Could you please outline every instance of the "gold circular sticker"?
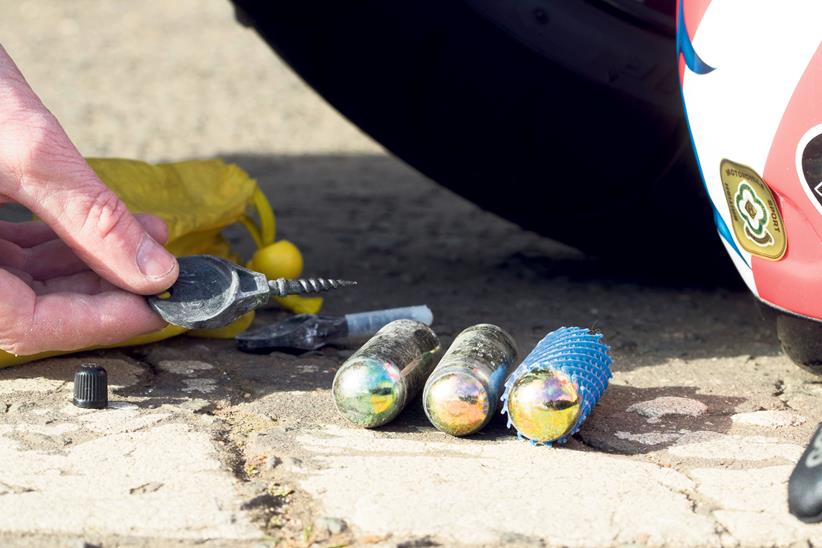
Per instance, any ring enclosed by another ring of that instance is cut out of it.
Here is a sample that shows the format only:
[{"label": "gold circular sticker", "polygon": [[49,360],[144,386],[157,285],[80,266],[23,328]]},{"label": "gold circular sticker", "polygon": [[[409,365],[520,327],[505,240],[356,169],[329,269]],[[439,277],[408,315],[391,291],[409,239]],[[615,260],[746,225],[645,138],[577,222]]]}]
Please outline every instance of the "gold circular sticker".
[{"label": "gold circular sticker", "polygon": [[771,190],[753,169],[723,158],[720,165],[721,177],[725,196],[731,213],[733,229],[737,240],[746,251],[769,260],[778,260],[782,258],[787,248],[787,240],[782,219]]}]

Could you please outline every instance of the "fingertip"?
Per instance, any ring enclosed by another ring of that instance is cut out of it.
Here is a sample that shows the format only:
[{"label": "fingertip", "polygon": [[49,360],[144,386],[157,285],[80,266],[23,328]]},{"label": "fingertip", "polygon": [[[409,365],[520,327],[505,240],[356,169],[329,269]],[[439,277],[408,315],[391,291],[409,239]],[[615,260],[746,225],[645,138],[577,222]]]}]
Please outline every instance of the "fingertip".
[{"label": "fingertip", "polygon": [[168,227],[166,222],[162,219],[156,216],[148,214],[137,214],[136,218],[153,239],[159,243],[164,244],[168,241]]},{"label": "fingertip", "polygon": [[140,293],[147,295],[158,293],[168,288],[176,281],[179,271],[179,266],[176,258],[146,233],[138,248],[137,255],[137,264],[140,271],[145,277],[147,284]]},{"label": "fingertip", "polygon": [[90,345],[109,345],[119,343],[134,337],[153,332],[166,327],[167,323],[154,311],[149,307],[146,299],[141,296],[127,293],[119,290],[115,290],[101,293],[87,298],[97,306],[99,311],[96,317],[90,320],[91,325],[96,324],[96,333],[89,329],[88,336],[93,339],[82,346],[86,347]]}]

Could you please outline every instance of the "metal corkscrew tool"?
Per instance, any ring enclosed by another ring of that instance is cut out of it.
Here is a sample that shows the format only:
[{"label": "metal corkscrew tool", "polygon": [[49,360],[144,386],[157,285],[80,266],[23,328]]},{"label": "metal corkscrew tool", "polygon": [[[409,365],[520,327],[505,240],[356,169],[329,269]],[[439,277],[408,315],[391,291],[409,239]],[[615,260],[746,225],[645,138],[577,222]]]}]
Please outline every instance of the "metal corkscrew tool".
[{"label": "metal corkscrew tool", "polygon": [[212,329],[226,326],[248,312],[266,304],[272,296],[283,296],[295,294],[312,294],[342,287],[353,286],[357,282],[319,278],[289,280],[285,279],[268,280],[264,274],[247,269],[222,258],[208,255],[195,255],[178,258],[180,273],[177,281],[166,293],[148,298],[148,303],[167,323],[191,329]]}]

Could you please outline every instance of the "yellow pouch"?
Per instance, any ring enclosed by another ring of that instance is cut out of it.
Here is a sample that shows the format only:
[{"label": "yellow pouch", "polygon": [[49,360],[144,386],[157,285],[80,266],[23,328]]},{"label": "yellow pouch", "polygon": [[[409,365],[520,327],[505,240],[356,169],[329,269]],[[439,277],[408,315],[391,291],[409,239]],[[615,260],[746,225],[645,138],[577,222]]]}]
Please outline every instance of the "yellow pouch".
[{"label": "yellow pouch", "polygon": [[[229,225],[240,223],[247,229],[258,249],[275,244],[276,224],[273,209],[253,178],[238,166],[218,160],[200,160],[154,165],[139,161],[123,159],[88,159],[89,164],[105,184],[115,191],[133,213],[150,213],[163,219],[168,224],[169,236],[165,247],[176,255],[210,254],[236,261],[240,260],[220,232]],[[190,332],[192,336],[217,338],[232,338],[249,327],[254,316],[252,311],[225,328],[213,330],[198,330]],[[322,305],[322,298],[291,296],[276,299],[281,306],[295,313],[317,313]],[[107,347],[94,347],[94,349],[137,345],[160,341],[187,332],[184,328],[168,326],[162,330]],[[51,352],[30,356],[16,356],[0,351],[0,368],[71,352]],[[270,277],[277,277],[269,272],[263,272]],[[257,221],[251,216],[255,210]]]}]

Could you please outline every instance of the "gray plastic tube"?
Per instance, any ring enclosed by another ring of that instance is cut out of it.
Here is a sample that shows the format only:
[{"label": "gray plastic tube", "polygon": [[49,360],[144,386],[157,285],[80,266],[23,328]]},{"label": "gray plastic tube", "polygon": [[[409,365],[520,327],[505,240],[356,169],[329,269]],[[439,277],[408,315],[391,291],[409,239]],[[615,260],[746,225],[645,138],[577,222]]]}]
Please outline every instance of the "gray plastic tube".
[{"label": "gray plastic tube", "polygon": [[349,338],[357,338],[370,337],[384,326],[396,320],[403,319],[414,320],[429,326],[433,323],[433,315],[431,310],[425,305],[415,306],[348,314],[344,316],[347,324]]}]

